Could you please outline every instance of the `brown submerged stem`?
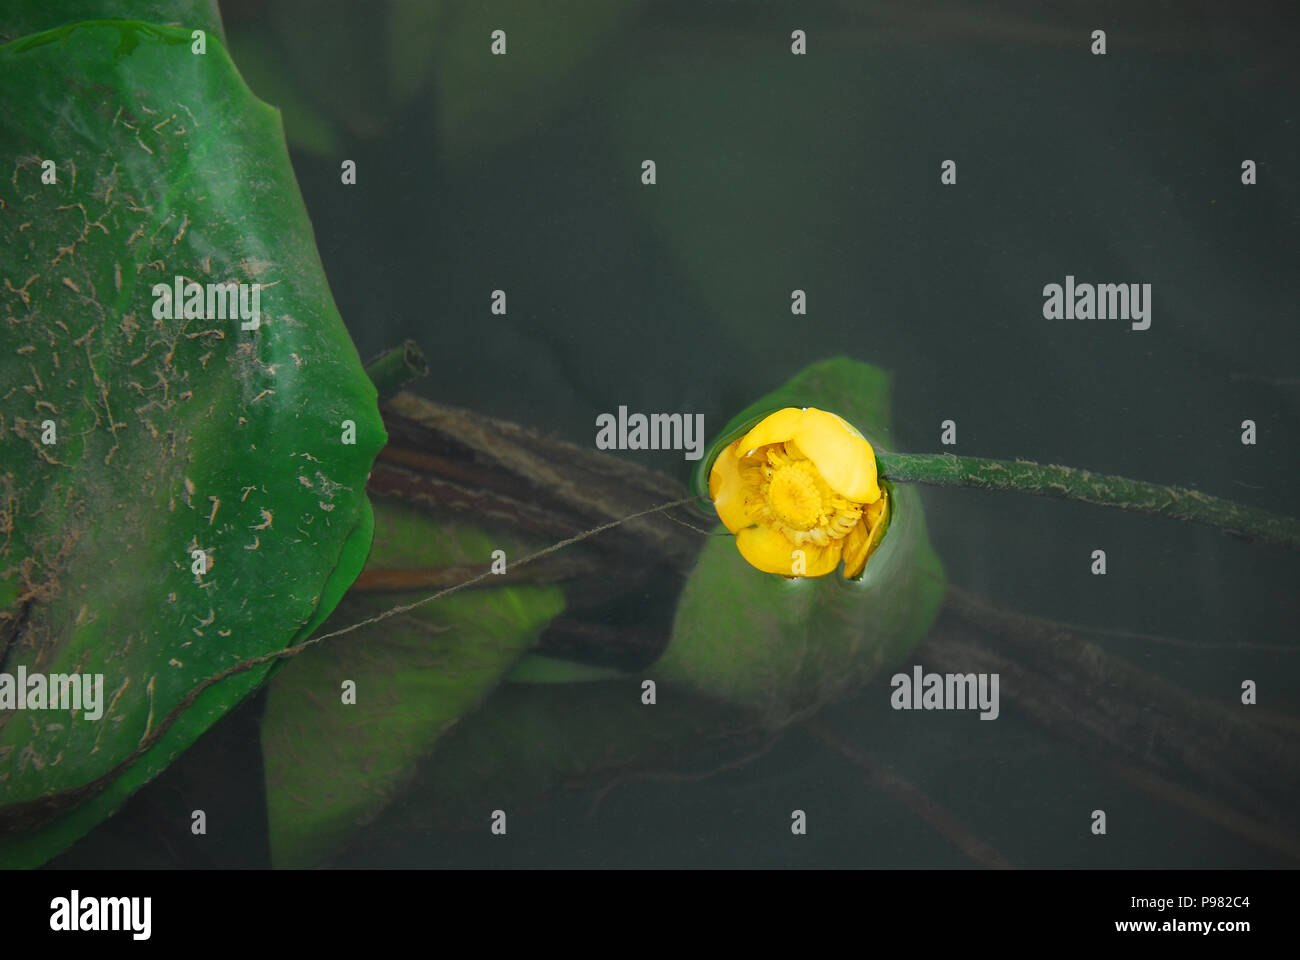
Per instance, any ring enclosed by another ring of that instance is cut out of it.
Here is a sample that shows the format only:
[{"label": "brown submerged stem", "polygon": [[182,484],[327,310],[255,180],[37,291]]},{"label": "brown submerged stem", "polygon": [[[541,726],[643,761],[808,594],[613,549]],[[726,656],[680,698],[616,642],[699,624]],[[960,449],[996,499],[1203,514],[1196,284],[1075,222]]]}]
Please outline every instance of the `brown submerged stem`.
[{"label": "brown submerged stem", "polygon": [[950,812],[910,781],[889,770],[883,762],[866,749],[853,744],[818,720],[814,719],[803,724],[805,729],[837,752],[865,775],[880,789],[894,796],[912,813],[950,841],[972,860],[986,867],[1005,869],[1013,866],[997,849],[977,836]]},{"label": "brown submerged stem", "polygon": [[1294,860],[1300,859],[1300,839],[1288,814],[1300,779],[1300,761],[1293,736],[1285,726],[1198,696],[1086,640],[1064,625],[999,608],[950,584],[944,612],[931,635],[917,651],[917,658],[941,671],[1000,673],[1004,700],[1049,733],[1074,745],[1089,763],[1242,838]]}]

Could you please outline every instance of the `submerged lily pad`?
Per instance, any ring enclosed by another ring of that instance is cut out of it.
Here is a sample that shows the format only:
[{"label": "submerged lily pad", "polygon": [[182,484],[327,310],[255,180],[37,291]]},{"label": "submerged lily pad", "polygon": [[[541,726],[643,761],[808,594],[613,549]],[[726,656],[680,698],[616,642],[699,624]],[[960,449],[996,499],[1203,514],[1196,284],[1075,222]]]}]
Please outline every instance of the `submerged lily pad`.
[{"label": "submerged lily pad", "polygon": [[[372,522],[364,481],[385,436],[374,393],[329,292],[287,153],[277,111],[252,96],[214,34],[197,53],[189,30],[121,20],[71,24],[0,47],[0,134],[13,164],[0,179],[0,576],[0,638],[4,671],[104,675],[97,709],[0,711],[0,865],[39,864],[95,825],[266,677],[269,665],[239,672],[211,686],[173,717],[173,712],[203,679],[304,637],[330,612],[365,560]],[[260,326],[247,330],[242,318],[164,317],[153,289],[180,277],[202,284],[260,284]],[[196,573],[195,550],[204,552],[206,571]]]},{"label": "submerged lily pad", "polygon": [[586,794],[592,811],[598,813],[602,794],[624,781],[701,779],[740,765],[772,736],[739,710],[678,691],[651,705],[644,702],[640,676],[572,684],[506,684],[441,739],[435,750],[418,764],[406,789],[339,854],[332,865],[371,867],[379,865],[441,866],[451,831],[473,830],[487,837],[494,809],[527,822],[537,809],[558,798]]},{"label": "submerged lily pad", "polygon": [[[361,826],[374,818],[409,780],[417,764],[461,718],[491,692],[533,643],[546,623],[564,609],[563,591],[557,586],[516,586],[462,591],[308,649],[287,665],[270,686],[262,730],[273,863],[277,866],[310,866],[325,860]],[[412,507],[382,499],[376,502],[377,529],[369,569],[481,564],[487,571],[497,549],[514,559],[525,556],[530,547],[511,534],[491,534],[461,521],[437,520]],[[341,628],[428,595],[428,591],[349,595],[332,620]]]}]

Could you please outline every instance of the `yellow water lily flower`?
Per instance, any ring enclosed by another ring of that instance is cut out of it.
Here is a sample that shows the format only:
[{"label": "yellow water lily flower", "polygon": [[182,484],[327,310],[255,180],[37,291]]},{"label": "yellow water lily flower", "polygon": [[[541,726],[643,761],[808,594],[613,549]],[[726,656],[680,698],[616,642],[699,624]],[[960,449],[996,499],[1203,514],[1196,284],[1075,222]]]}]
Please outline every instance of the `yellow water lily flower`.
[{"label": "yellow water lily flower", "polygon": [[888,497],[878,483],[876,459],[871,445],[855,428],[833,413],[810,408],[785,408],[770,415],[720,452],[710,471],[709,493],[721,520],[736,537],[740,553],[756,569],[789,577],[824,575],[833,571],[843,558],[845,578],[858,577],[883,534],[888,516]]}]

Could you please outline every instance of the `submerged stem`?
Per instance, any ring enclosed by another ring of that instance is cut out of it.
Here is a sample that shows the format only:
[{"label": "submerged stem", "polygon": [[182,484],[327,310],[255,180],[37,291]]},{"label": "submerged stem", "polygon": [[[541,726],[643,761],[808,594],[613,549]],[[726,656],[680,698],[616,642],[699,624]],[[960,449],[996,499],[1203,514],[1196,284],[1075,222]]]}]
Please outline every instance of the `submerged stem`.
[{"label": "submerged stem", "polygon": [[429,369],[425,356],[419,346],[412,339],[385,351],[368,363],[363,369],[376,387],[380,407],[413,380],[428,375]]},{"label": "submerged stem", "polygon": [[1176,519],[1205,523],[1242,538],[1300,548],[1300,521],[1181,487],[1160,485],[1063,466],[957,456],[949,454],[906,454],[877,452],[879,474],[892,482],[908,482],[1012,491],[1073,500]]}]

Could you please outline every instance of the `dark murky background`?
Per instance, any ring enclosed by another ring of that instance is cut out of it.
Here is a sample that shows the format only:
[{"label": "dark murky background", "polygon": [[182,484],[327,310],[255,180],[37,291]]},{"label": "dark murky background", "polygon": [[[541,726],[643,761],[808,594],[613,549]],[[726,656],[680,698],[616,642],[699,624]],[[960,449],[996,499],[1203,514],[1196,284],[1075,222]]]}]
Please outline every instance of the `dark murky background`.
[{"label": "dark murky background", "polygon": [[[410,336],[425,348],[433,373],[416,391],[590,445],[597,414],[618,409],[703,412],[709,432],[812,360],[845,353],[893,371],[898,448],[936,452],[941,420],[956,419],[960,454],[1055,462],[1184,486],[1294,515],[1300,431],[1300,372],[1297,368],[1297,63],[1279,5],[1039,4],[742,4],[736,3],[332,4],[223,2],[232,53],[255,92],[283,108],[293,159],[335,298],[364,359]],[[1046,618],[1216,647],[1101,637],[1104,647],[1217,702],[1236,703],[1242,679],[1258,680],[1261,707],[1293,714],[1300,705],[1300,659],[1233,644],[1293,644],[1300,626],[1295,552],[1242,543],[1207,529],[1060,502],[959,490],[925,491],[931,536],[953,583],[1013,608]],[[742,770],[697,783],[632,783],[616,789],[589,818],[590,796],[563,798],[512,817],[508,843],[486,832],[395,837],[346,861],[379,865],[969,865],[964,855],[830,751],[796,735]],[[865,742],[1016,864],[1051,866],[1244,866],[1289,862],[1104,775],[1009,708],[992,724],[963,713],[891,712],[886,682],[829,716],[837,731]],[[158,825],[188,769],[222,769],[228,832],[213,863],[266,863],[253,702],[216,728],[187,757],[59,863],[170,862]],[[1041,288],[1070,274],[1083,281],[1152,283],[1152,328],[1135,333],[1124,320],[1043,320]],[[640,462],[687,477],[681,454],[655,453]],[[790,836],[789,810],[809,810],[809,836]],[[509,55],[488,57],[489,32],[507,30]],[[1107,809],[1109,836],[1090,836],[1089,811]],[[790,316],[793,288],[807,290],[809,316]],[[508,317],[489,314],[489,293],[507,290]],[[1107,30],[1108,55],[1089,55],[1090,31]],[[940,186],[940,162],[958,161],[958,185]],[[1108,576],[1089,575],[1094,548],[1107,550]],[[792,29],[808,32],[808,55],[790,55]],[[640,184],[641,160],[657,161],[658,185]],[[357,185],[340,185],[341,160],[357,161]],[[1259,185],[1240,184],[1242,160],[1256,160]],[[1239,443],[1245,418],[1258,423],[1258,445]]]}]

